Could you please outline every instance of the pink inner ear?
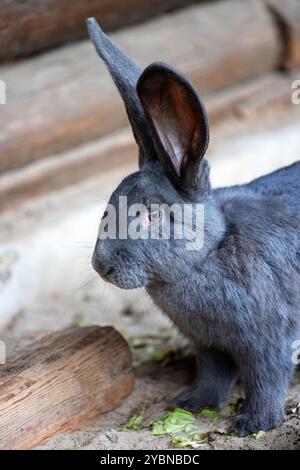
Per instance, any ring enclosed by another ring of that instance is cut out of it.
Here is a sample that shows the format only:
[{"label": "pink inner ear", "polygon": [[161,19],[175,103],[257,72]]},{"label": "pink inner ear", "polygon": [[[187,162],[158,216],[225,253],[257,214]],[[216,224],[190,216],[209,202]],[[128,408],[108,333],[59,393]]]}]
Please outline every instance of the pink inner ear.
[{"label": "pink inner ear", "polygon": [[197,151],[197,147],[195,150],[195,138],[196,134],[193,130],[188,137],[182,135],[182,129],[178,125],[178,121],[174,121],[170,120],[170,116],[165,116],[165,119],[160,118],[158,123],[153,117],[152,121],[163,146],[170,158],[178,176],[180,176],[188,161],[189,155],[192,159],[194,154]]},{"label": "pink inner ear", "polygon": [[203,154],[200,147],[204,147],[207,140],[205,133],[206,128],[203,124],[203,116],[199,107],[199,101],[192,88],[189,84],[183,81],[175,75],[169,74],[164,70],[159,70],[150,73],[145,77],[140,90],[140,98],[147,114],[150,118],[156,131],[157,139],[157,143],[163,150],[163,159],[167,158],[178,176],[182,176],[184,169],[188,166],[189,162],[196,161],[202,158]]},{"label": "pink inner ear", "polygon": [[165,85],[161,87],[158,94],[159,99],[152,102],[151,118],[161,142],[170,159],[177,174],[180,176],[181,172],[188,160],[188,154],[192,145],[194,130],[194,124],[191,119],[191,114],[189,111],[189,103],[181,89],[168,80]]},{"label": "pink inner ear", "polygon": [[153,103],[152,112],[152,119],[161,142],[170,159],[177,174],[180,176],[189,159],[194,157],[194,152],[197,151],[195,139],[196,135],[196,117],[194,111],[193,104],[187,91],[181,84],[168,80],[160,86],[159,95],[159,99]]},{"label": "pink inner ear", "polygon": [[182,153],[178,150],[178,146],[174,147],[169,137],[172,137],[163,131],[165,130],[161,128],[161,125],[156,122],[154,118],[152,121],[159,137],[162,144],[165,150],[169,156],[175,169],[179,177],[180,175],[181,166],[182,160]]}]

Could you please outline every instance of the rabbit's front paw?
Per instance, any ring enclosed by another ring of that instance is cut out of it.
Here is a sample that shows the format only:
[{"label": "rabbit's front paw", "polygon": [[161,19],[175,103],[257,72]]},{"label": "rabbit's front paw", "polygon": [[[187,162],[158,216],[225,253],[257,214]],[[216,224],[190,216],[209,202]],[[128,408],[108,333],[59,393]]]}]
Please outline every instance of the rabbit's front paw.
[{"label": "rabbit's front paw", "polygon": [[279,412],[275,412],[251,414],[246,412],[241,414],[236,417],[234,422],[230,428],[230,431],[237,433],[240,437],[244,437],[250,434],[256,433],[260,431],[267,431],[276,428],[280,426],[282,422],[282,414]]},{"label": "rabbit's front paw", "polygon": [[194,410],[206,407],[213,408],[219,408],[222,402],[222,401],[215,393],[211,393],[205,392],[197,387],[193,386],[180,393],[173,401],[172,404],[177,407],[184,408],[190,410]]}]

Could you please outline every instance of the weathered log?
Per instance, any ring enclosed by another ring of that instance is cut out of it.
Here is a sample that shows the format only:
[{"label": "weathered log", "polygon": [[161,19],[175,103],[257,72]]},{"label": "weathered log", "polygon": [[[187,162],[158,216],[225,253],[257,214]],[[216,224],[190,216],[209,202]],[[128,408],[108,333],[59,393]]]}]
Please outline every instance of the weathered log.
[{"label": "weathered log", "polygon": [[274,13],[281,31],[283,41],[285,44],[285,48],[283,60],[283,64],[286,68],[290,69],[300,64],[300,0],[266,0],[272,12]]},{"label": "weathered log", "polygon": [[0,176],[0,211],[12,209],[29,198],[34,198],[51,191],[60,189],[69,184],[81,183],[86,178],[91,177],[98,173],[102,172],[126,165],[135,158],[137,163],[137,147],[130,131],[126,129],[107,137],[66,152],[58,156],[49,157],[36,162],[24,168]]},{"label": "weathered log", "polygon": [[[40,196],[48,192],[62,188],[70,184],[80,183],[84,178],[88,178],[102,172],[127,165],[132,162],[137,163],[137,147],[130,130],[126,128],[106,137],[94,141],[63,153],[58,156],[51,156],[33,163],[28,166],[0,176],[0,211],[12,209],[29,199]],[[245,129],[249,120],[257,119],[264,120],[267,115],[272,114],[276,120],[284,114],[297,111],[299,107],[292,105],[290,83],[299,76],[300,69],[296,69],[293,73],[286,75],[279,72],[248,80],[227,90],[217,92],[207,96],[206,101],[210,124],[215,134],[218,128],[225,124],[227,129],[231,120],[237,119],[244,122]],[[261,130],[264,123],[260,123]]]},{"label": "weathered log", "polygon": [[110,0],[72,0],[27,0],[26,2],[18,0],[1,0],[0,30],[0,62],[26,56],[54,46],[85,37],[86,33],[85,26],[85,17],[94,16],[98,17],[105,29],[110,30],[123,26],[141,21],[164,12],[201,0]]},{"label": "weathered log", "polygon": [[72,431],[86,425],[104,413],[118,406],[133,389],[133,377],[131,367],[131,355],[125,340],[111,327],[100,328],[95,326],[84,328],[73,327],[44,336],[21,349],[19,347],[7,360],[6,365],[0,367],[0,449],[29,449],[57,433]]},{"label": "weathered log", "polygon": [[[18,64],[0,68],[0,76],[7,84],[7,105],[1,107],[0,124],[0,173],[18,167],[45,156],[51,155],[100,137],[126,125],[128,121],[120,98],[105,68],[96,55],[92,45],[88,40],[76,45],[70,46]],[[281,56],[281,43],[272,17],[263,3],[257,0],[242,2],[238,0],[230,0],[192,7],[112,35],[112,39],[143,66],[159,59],[169,63],[186,73],[203,92],[213,91],[249,77],[258,76],[278,67]]]}]

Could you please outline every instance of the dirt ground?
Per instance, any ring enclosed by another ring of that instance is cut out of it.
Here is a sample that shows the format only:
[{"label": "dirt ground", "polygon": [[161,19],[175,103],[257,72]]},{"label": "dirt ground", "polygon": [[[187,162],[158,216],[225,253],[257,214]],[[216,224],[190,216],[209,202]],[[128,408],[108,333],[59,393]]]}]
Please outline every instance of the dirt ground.
[{"label": "dirt ground", "polygon": [[[122,406],[105,416],[92,426],[84,430],[69,434],[62,435],[52,439],[38,448],[43,449],[149,449],[162,449],[175,448],[170,443],[170,437],[152,436],[148,428],[137,430],[128,430],[122,431],[117,428],[137,412],[141,405],[146,405],[145,420],[146,424],[162,415],[169,403],[170,397],[176,395],[179,389],[190,381],[190,371],[184,361],[164,368],[159,365],[153,365],[145,366],[136,372],[136,381],[135,390]],[[234,437],[215,434],[210,435],[208,441],[201,445],[201,449],[205,450],[238,449],[286,449],[293,450],[300,449],[300,422],[299,411],[294,413],[291,410],[296,408],[300,397],[300,376],[299,373],[295,384],[291,387],[286,406],[287,413],[284,424],[280,429],[268,432],[259,439]],[[220,418],[213,422],[208,418],[197,416],[197,422],[203,431],[218,428],[222,429],[228,426],[232,418],[232,413],[225,408],[220,414]],[[236,389],[231,398],[230,402],[236,402],[240,395]]]},{"label": "dirt ground", "polygon": [[[160,449],[175,448],[170,443],[170,437],[152,436],[147,425],[155,419],[161,417],[170,404],[170,399],[176,395],[179,389],[190,383],[192,379],[193,365],[191,361],[181,360],[168,366],[152,363],[138,368],[135,373],[135,389],[131,396],[119,408],[108,414],[92,426],[84,430],[69,434],[58,436],[38,448],[43,449]],[[300,449],[300,373],[298,373],[293,384],[290,389],[289,396],[286,403],[286,414],[283,426],[279,429],[264,434],[260,439],[226,436],[211,434],[206,442],[202,444],[201,448],[207,450],[230,449]],[[231,422],[233,414],[230,407],[225,407],[218,419],[204,418],[198,413],[197,423],[203,432],[214,429],[226,429]],[[140,430],[120,430],[120,425],[127,422],[129,418],[138,413],[141,407],[145,407],[145,428]],[[237,387],[230,399],[230,404],[237,404],[242,392]]]}]

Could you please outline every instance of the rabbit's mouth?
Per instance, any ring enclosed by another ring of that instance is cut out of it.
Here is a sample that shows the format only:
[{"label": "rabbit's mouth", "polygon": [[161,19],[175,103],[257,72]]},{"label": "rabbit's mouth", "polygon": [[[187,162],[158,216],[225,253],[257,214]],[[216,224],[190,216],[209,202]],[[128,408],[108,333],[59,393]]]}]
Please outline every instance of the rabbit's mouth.
[{"label": "rabbit's mouth", "polygon": [[145,287],[147,283],[147,278],[146,274],[140,272],[140,269],[131,266],[130,269],[124,269],[117,266],[111,266],[104,269],[103,270],[103,266],[99,266],[95,257],[93,257],[92,264],[95,270],[103,280],[120,288],[125,289],[131,289]]},{"label": "rabbit's mouth", "polygon": [[98,240],[97,241],[92,258],[92,265],[95,270],[103,280],[116,286],[123,289],[131,289],[143,287],[147,284],[148,280],[144,264],[138,261],[133,259],[133,254],[126,249],[120,249],[118,246],[115,250],[106,240],[105,242]]},{"label": "rabbit's mouth", "polygon": [[115,268],[111,267],[112,268],[109,268],[107,272],[104,274],[100,276],[104,278],[103,279],[110,281],[109,280],[112,276],[113,278],[113,276],[115,272]]},{"label": "rabbit's mouth", "polygon": [[124,273],[115,268],[110,268],[105,275],[100,275],[105,281],[114,285],[122,289],[128,289],[126,290],[145,287],[147,283],[147,279],[139,274],[138,276],[133,273],[128,272],[124,274]]}]

